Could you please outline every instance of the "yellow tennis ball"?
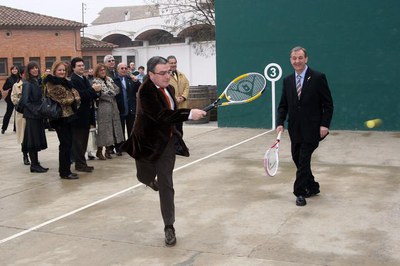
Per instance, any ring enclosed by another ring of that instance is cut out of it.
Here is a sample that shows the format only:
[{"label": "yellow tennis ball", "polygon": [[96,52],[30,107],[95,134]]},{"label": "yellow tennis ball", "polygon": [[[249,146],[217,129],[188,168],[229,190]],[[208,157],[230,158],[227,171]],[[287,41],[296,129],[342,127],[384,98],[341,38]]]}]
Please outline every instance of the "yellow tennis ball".
[{"label": "yellow tennis ball", "polygon": [[380,119],[371,119],[373,120],[369,120],[364,123],[366,127],[370,129],[380,126],[382,124],[382,120]]}]

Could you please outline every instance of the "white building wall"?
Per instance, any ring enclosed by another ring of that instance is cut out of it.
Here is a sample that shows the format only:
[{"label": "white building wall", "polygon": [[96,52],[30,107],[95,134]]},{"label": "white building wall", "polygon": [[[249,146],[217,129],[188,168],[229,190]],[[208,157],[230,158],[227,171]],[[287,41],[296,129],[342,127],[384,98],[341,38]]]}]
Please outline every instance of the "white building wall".
[{"label": "white building wall", "polygon": [[[143,47],[117,48],[113,50],[112,54],[116,56],[122,56],[122,58],[127,64],[127,55],[135,55],[135,63],[137,67],[142,65],[146,68],[147,60],[151,57],[156,55],[166,57],[170,55],[175,55],[178,62],[178,70],[182,71],[188,78],[191,86],[204,85],[216,85],[216,55],[206,57],[196,55],[191,43],[185,43],[165,45],[155,45],[150,46],[145,43]],[[100,25],[96,25],[85,28],[85,36],[99,40],[101,40],[112,34],[121,34],[127,36],[133,40],[139,34],[144,31],[152,29],[159,29],[163,28],[163,20],[159,17],[155,17],[145,19]],[[178,33],[171,33],[175,36]]]},{"label": "white building wall", "polygon": [[159,56],[166,57],[173,54],[177,59],[178,63],[178,69],[186,75],[189,81],[191,86],[204,85],[216,85],[216,55],[207,57],[196,55],[191,45],[189,44],[180,43],[180,44],[161,45],[126,48],[117,48],[113,50],[113,55],[118,56],[122,56],[122,60],[127,63],[127,55],[135,55],[136,61],[136,67],[143,66],[147,69],[146,64],[149,58],[153,56]]}]

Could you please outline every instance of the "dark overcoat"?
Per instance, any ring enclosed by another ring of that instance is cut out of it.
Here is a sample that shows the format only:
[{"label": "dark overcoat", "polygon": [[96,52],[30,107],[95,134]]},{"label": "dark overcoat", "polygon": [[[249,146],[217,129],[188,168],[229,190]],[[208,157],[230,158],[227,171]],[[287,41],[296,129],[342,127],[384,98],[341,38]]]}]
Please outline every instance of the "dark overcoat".
[{"label": "dark overcoat", "polygon": [[[128,154],[138,160],[149,161],[156,161],[164,151],[172,135],[175,134],[177,138],[176,150],[179,155],[189,156],[189,152],[185,144],[182,139],[181,134],[175,129],[175,124],[181,122],[188,120],[190,109],[177,109],[177,103],[174,99],[175,110],[171,110],[163,94],[149,78],[142,85],[139,90],[137,102],[136,118],[133,131],[124,145],[123,148]],[[175,95],[174,89],[171,85],[166,88],[171,96]]]}]

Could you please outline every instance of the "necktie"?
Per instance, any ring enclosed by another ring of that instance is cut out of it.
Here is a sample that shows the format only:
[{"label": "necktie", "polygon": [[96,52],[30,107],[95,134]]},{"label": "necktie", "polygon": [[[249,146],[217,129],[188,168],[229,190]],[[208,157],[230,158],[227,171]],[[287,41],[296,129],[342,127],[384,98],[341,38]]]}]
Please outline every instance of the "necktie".
[{"label": "necktie", "polygon": [[298,75],[297,76],[296,88],[298,97],[300,99],[302,85],[301,87],[301,77],[302,76]]},{"label": "necktie", "polygon": [[122,77],[121,83],[123,87],[123,89],[127,90],[126,89],[126,82],[124,77]]},{"label": "necktie", "polygon": [[164,96],[167,102],[170,109],[172,109],[172,107],[170,99],[166,93],[164,88],[159,88],[159,89]]}]

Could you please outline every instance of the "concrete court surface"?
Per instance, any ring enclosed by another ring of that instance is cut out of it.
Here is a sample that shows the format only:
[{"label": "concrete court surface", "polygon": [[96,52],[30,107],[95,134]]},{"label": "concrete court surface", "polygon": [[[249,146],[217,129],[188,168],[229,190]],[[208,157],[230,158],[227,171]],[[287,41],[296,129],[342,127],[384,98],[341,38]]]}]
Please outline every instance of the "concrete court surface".
[{"label": "concrete court surface", "polygon": [[[177,246],[171,248],[165,247],[162,222],[157,193],[139,184],[135,177],[134,162],[127,154],[104,161],[88,161],[96,168],[93,173],[82,173],[77,181],[61,180],[58,176],[58,142],[55,132],[47,132],[49,148],[39,153],[40,162],[51,170],[44,174],[29,173],[29,167],[23,165],[21,155],[11,125],[6,133],[0,136],[0,265],[257,265],[400,265],[400,225],[399,212],[400,132],[367,132],[333,131],[317,150],[313,159],[313,172],[321,186],[321,194],[308,199],[306,207],[297,207],[291,191],[295,169],[290,156],[290,145],[287,132],[283,136],[280,152],[281,164],[277,175],[272,178],[265,175],[262,164],[262,158],[267,145],[273,142],[276,133],[263,129],[219,128],[213,123],[201,125],[185,125],[185,139],[191,151],[191,158],[177,157],[174,176],[175,190]],[[0,116],[4,114],[3,100]]]}]

